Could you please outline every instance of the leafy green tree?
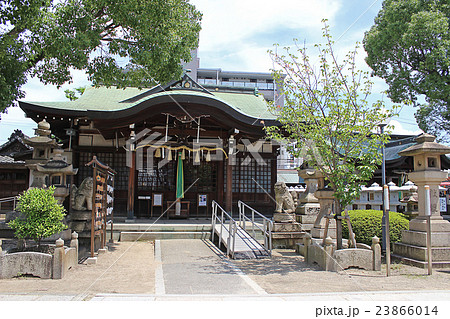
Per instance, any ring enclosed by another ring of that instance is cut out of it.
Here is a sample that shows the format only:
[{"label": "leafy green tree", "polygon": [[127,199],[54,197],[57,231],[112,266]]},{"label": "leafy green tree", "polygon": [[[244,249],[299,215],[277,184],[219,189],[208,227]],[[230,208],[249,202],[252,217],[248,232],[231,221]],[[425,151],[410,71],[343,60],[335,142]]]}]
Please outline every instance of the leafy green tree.
[{"label": "leafy green tree", "polygon": [[20,239],[25,239],[30,238],[36,241],[40,245],[41,240],[67,228],[67,227],[62,221],[65,215],[64,212],[65,210],[63,206],[59,204],[53,195],[55,190],[54,186],[47,189],[35,188],[31,188],[26,191],[19,197],[17,209],[20,213],[19,217],[9,222],[8,224],[15,232],[16,237]]},{"label": "leafy green tree", "polygon": [[[385,110],[383,102],[369,103],[372,85],[368,73],[357,69],[355,61],[357,49],[347,54],[343,61],[339,62],[333,50],[333,42],[326,23],[323,34],[325,41],[324,45],[315,45],[315,49],[318,53],[318,65],[313,65],[306,49],[297,45],[293,53],[291,48],[285,48],[286,55],[270,51],[272,58],[280,69],[274,71],[274,76],[282,87],[285,98],[284,108],[272,104],[273,112],[277,115],[282,127],[265,127],[269,137],[280,141],[287,146],[287,150],[294,156],[304,158],[313,167],[323,174],[333,190],[338,214],[359,195],[361,184],[371,179],[374,171],[381,162],[380,146],[388,140],[389,128],[382,134],[377,134],[377,126],[393,115],[393,111]],[[281,83],[282,76],[286,76],[285,80]]]},{"label": "leafy green tree", "polygon": [[420,127],[425,131],[439,135],[439,131],[431,130],[436,125],[448,132],[448,126],[450,106],[450,30],[449,26],[450,12],[450,3],[446,0],[385,0],[372,28],[365,35],[363,43],[368,55],[366,61],[373,70],[373,74],[384,79],[389,86],[388,95],[395,103],[407,99],[415,102],[418,96],[423,95],[429,104],[420,106],[426,108],[415,115]]},{"label": "leafy green tree", "polygon": [[79,97],[78,98],[77,93],[79,96],[83,95],[86,89],[86,87],[78,87],[80,88],[76,88],[73,90],[67,89],[63,92],[65,92],[65,97],[69,99],[70,101],[74,101],[78,99]]},{"label": "leafy green tree", "polygon": [[419,126],[423,131],[436,136],[438,141],[446,143],[450,143],[450,109],[446,104],[437,102],[433,102],[429,104],[422,104],[415,114],[416,119]]},{"label": "leafy green tree", "polygon": [[180,61],[190,61],[190,51],[198,46],[201,15],[187,0],[71,0],[63,1],[41,0],[1,0],[0,8],[0,111],[3,111],[15,101],[25,96],[20,87],[26,83],[28,76],[36,76],[45,84],[61,85],[72,80],[70,69],[86,70],[88,77],[94,84],[115,85],[122,88],[128,86],[147,87],[153,85],[156,81],[165,83],[181,73]]}]

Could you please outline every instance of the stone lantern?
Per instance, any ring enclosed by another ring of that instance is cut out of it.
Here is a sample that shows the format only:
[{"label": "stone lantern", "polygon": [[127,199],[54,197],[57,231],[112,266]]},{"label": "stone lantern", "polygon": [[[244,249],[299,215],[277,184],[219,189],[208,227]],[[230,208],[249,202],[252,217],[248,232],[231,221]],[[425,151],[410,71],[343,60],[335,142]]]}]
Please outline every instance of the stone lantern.
[{"label": "stone lantern", "polygon": [[418,215],[418,192],[417,194],[418,187],[414,185],[410,189],[410,193],[400,200],[400,202],[405,203],[406,203],[406,210],[404,213],[410,220],[416,218]]},{"label": "stone lantern", "polygon": [[79,169],[74,169],[72,165],[67,163],[62,156],[64,151],[60,148],[62,145],[57,143],[56,140],[50,137],[51,133],[50,125],[45,119],[38,123],[38,127],[35,131],[36,136],[25,140],[25,143],[33,147],[33,152],[32,159],[26,161],[26,165],[30,170],[30,183],[29,187],[34,187],[41,188],[51,186],[55,186],[55,190],[54,195],[60,205],[63,203],[65,198],[69,195],[70,190],[69,186],[72,182],[69,176],[75,175]]},{"label": "stone lantern", "polygon": [[54,186],[55,188],[54,196],[58,201],[59,204],[63,204],[65,198],[69,195],[70,191],[70,186],[72,182],[71,176],[76,175],[78,170],[73,168],[72,164],[68,164],[62,157],[63,149],[54,149],[54,157],[45,164],[36,164],[36,171],[43,175],[45,178],[45,186]]},{"label": "stone lantern", "polygon": [[320,206],[318,198],[313,194],[317,191],[319,178],[322,177],[321,173],[312,168],[305,168],[298,171],[298,175],[303,179],[306,185],[306,191],[299,196],[298,201],[298,205],[296,211],[297,216],[298,214],[299,221],[302,225],[302,229],[306,231],[311,231],[314,225],[316,219],[320,211]]},{"label": "stone lantern", "polygon": [[[319,238],[323,239],[325,234],[325,224],[326,222],[324,218],[327,214],[333,213],[333,206],[335,202],[334,194],[334,190],[329,188],[325,188],[325,177],[319,172],[317,172],[318,184],[317,189],[314,193],[314,195],[318,200],[320,208],[319,213],[315,221],[311,234],[313,238]],[[336,219],[330,219],[329,222],[327,234],[327,237],[336,238]]]},{"label": "stone lantern", "polygon": [[440,155],[450,153],[450,147],[439,144],[435,142],[435,137],[428,134],[422,134],[416,138],[417,144],[398,153],[402,156],[413,156],[414,171],[408,174],[409,179],[413,181],[418,187],[417,193],[418,201],[418,216],[410,221],[409,226],[410,229],[402,232],[402,242],[394,244],[394,254],[398,256],[405,257],[407,261],[419,266],[424,266],[427,260],[426,247],[426,240],[427,218],[425,214],[425,185],[430,186],[431,212],[431,226],[432,238],[431,242],[432,250],[433,266],[447,264],[450,266],[450,222],[444,220],[440,214],[439,195],[439,186],[441,182],[447,179],[448,174],[441,170],[441,164]]},{"label": "stone lantern", "polygon": [[35,130],[35,136],[24,140],[26,144],[31,146],[33,149],[32,159],[26,160],[26,165],[30,170],[30,174],[29,187],[36,187],[41,188],[45,186],[45,175],[40,172],[36,169],[37,164],[42,164],[46,163],[49,159],[51,155],[53,149],[61,146],[54,140],[50,136],[51,132],[50,125],[45,119],[38,123],[38,127]]}]

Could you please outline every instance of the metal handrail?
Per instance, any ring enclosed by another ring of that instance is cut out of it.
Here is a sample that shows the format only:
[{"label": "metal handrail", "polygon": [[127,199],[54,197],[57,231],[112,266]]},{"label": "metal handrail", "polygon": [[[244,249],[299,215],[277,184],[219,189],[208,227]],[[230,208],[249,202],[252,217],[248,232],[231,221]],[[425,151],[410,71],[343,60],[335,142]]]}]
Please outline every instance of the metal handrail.
[{"label": "metal handrail", "polygon": [[2,198],[0,200],[0,208],[1,210],[1,205],[2,203],[11,202],[12,200],[13,204],[13,210],[17,209],[16,208],[17,196],[12,196],[14,197],[10,197]]},{"label": "metal handrail", "polygon": [[[240,227],[246,231],[246,221],[249,221],[251,224],[251,235],[256,241],[255,227],[263,233],[264,237],[264,247],[271,257],[272,253],[272,237],[273,221],[260,213],[245,203],[239,200],[238,202],[239,214],[239,223]],[[260,217],[263,221],[263,228],[255,222],[255,214]],[[251,218],[247,217],[245,213],[245,208],[251,209]]]},{"label": "metal handrail", "polygon": [[[221,247],[221,242],[224,226],[228,218],[228,231],[229,235],[227,241],[227,256],[231,253],[231,257],[234,258],[237,227],[236,222],[217,202],[213,200],[212,203],[212,228],[211,241],[214,242],[214,236],[216,223],[221,225],[220,229],[219,240],[218,246]],[[217,213],[217,208],[221,209],[220,210],[220,217]]]}]

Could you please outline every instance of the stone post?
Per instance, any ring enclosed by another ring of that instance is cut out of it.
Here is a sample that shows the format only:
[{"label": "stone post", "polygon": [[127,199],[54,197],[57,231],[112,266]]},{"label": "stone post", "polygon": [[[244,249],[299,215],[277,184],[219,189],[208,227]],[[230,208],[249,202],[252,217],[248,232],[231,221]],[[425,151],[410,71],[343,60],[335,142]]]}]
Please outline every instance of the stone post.
[{"label": "stone post", "polygon": [[55,279],[62,279],[64,276],[64,270],[65,272],[64,265],[64,253],[65,255],[64,246],[64,242],[60,237],[56,242],[56,246],[53,258],[53,274],[52,278]]},{"label": "stone post", "polygon": [[26,246],[26,242],[25,239],[18,239],[17,242],[17,247],[19,250],[23,250]]},{"label": "stone post", "polygon": [[379,245],[380,239],[376,236],[375,235],[372,239],[372,243],[371,248],[373,252],[373,269],[374,271],[378,271],[381,270],[381,248],[380,243]]},{"label": "stone post", "polygon": [[324,245],[324,269],[327,271],[334,271],[336,267],[335,268],[333,256],[334,251],[333,240],[329,235],[325,240]]},{"label": "stone post", "polygon": [[[323,217],[332,212],[332,209],[335,199],[333,195],[335,190],[327,189],[318,189],[314,194],[318,199],[320,207],[320,211],[315,221],[314,226],[311,232],[313,238],[324,238],[325,232],[325,225],[326,221]],[[336,221],[330,218],[328,228],[327,237],[336,238]]]},{"label": "stone post", "polygon": [[303,230],[310,232],[314,226],[317,217],[320,211],[320,206],[318,198],[313,194],[317,191],[318,185],[318,179],[322,177],[321,173],[311,168],[307,168],[298,171],[298,175],[303,178],[306,185],[306,191],[299,196],[298,201],[298,205],[296,211]]},{"label": "stone post", "polygon": [[303,239],[304,249],[304,261],[307,263],[309,263],[308,255],[308,251],[310,246],[312,243],[311,236],[308,234],[307,233]]},{"label": "stone post", "polygon": [[76,250],[76,257],[78,261],[78,245],[79,247],[78,240],[78,235],[75,231],[72,233],[70,245],[71,248],[75,248]]}]

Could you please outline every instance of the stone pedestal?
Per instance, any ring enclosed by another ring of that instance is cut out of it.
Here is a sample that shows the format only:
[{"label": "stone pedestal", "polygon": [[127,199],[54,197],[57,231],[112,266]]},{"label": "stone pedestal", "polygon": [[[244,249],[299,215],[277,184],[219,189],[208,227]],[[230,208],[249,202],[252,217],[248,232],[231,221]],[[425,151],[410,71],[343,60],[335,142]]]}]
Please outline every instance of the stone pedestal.
[{"label": "stone pedestal", "polygon": [[[317,190],[314,194],[317,199],[319,200],[320,210],[313,227],[311,234],[313,238],[324,238],[326,221],[324,217],[332,211],[333,204],[335,200],[333,195],[334,191],[330,189],[320,189],[322,190]],[[329,222],[327,237],[336,238],[336,222],[334,219],[330,219]]]},{"label": "stone pedestal", "polygon": [[302,224],[302,229],[305,231],[311,232],[317,217],[320,211],[320,206],[318,198],[313,194],[317,191],[319,179],[323,176],[314,169],[308,168],[307,169],[303,169],[298,172],[298,175],[303,178],[306,185],[306,191],[300,196],[298,200],[299,204],[296,210],[297,218],[298,222]]},{"label": "stone pedestal", "polygon": [[427,267],[427,255],[426,240],[427,222],[425,202],[425,185],[430,186],[430,191],[431,215],[430,219],[431,227],[431,243],[433,267],[450,267],[450,223],[441,217],[439,207],[439,186],[442,181],[447,179],[448,174],[440,170],[441,165],[440,160],[440,155],[450,153],[450,147],[445,146],[434,142],[435,137],[428,134],[422,134],[416,139],[418,144],[414,145],[399,153],[402,156],[413,156],[414,162],[414,172],[409,173],[409,177],[418,187],[418,216],[410,221],[409,226],[410,230],[402,232],[402,242],[394,244],[394,257],[408,263],[422,267]]},{"label": "stone pedestal", "polygon": [[295,249],[298,243],[302,242],[306,232],[302,230],[302,225],[298,223],[279,223],[275,222],[273,225],[272,234],[272,244],[273,248],[277,249],[282,248],[290,248]]},{"label": "stone pedestal", "polygon": [[[91,225],[92,211],[83,210],[85,211],[72,210],[69,216],[70,217],[69,228],[73,231],[78,232],[78,238],[79,244],[80,254],[84,254],[90,250],[91,240]],[[99,236],[95,236],[95,241],[94,239],[95,247],[95,251],[100,247],[100,240]]]},{"label": "stone pedestal", "polygon": [[295,222],[295,213],[287,213],[283,212],[279,213],[280,212],[275,212],[273,216],[274,221],[277,223],[290,223]]}]

